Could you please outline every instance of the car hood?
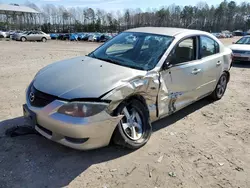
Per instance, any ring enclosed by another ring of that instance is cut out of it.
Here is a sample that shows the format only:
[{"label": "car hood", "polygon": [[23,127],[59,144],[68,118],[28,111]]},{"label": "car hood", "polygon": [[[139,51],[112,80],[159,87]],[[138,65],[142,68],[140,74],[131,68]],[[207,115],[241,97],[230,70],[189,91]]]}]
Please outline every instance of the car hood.
[{"label": "car hood", "polygon": [[123,80],[127,80],[137,76],[144,76],[146,73],[146,71],[137,70],[113,64],[103,61],[89,57],[85,56],[86,57],[79,57],[54,63],[46,67],[39,71],[34,80],[33,84],[36,89],[42,92],[56,96],[65,99],[94,98],[97,98],[122,84]]},{"label": "car hood", "polygon": [[233,50],[239,50],[246,51],[250,51],[250,45],[240,44],[234,44],[230,46],[229,47]]}]

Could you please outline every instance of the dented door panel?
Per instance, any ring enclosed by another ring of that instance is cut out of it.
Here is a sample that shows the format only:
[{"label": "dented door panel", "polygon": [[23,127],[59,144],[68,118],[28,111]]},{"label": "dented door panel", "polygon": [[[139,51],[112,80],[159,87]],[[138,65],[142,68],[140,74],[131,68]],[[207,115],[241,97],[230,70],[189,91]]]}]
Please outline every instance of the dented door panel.
[{"label": "dented door panel", "polygon": [[201,80],[201,74],[194,74],[192,73],[194,69],[200,69],[202,64],[197,63],[197,60],[192,62],[181,65],[173,67],[160,73],[161,86],[160,87],[158,101],[159,112],[159,116],[165,116],[179,110],[188,105],[194,102],[199,96],[199,80]]}]

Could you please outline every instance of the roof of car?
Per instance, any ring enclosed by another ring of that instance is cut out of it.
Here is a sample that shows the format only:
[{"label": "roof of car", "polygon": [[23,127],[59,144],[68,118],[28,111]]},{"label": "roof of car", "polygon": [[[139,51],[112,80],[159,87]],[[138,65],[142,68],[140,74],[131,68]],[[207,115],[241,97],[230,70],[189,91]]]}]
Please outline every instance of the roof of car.
[{"label": "roof of car", "polygon": [[193,31],[193,32],[198,33],[196,32],[201,32],[203,31],[195,30],[180,28],[164,27],[140,27],[138,28],[137,28],[126,30],[126,32],[136,32],[149,33],[158,34],[162,35],[175,36],[181,33],[188,32],[189,32],[189,33]]}]

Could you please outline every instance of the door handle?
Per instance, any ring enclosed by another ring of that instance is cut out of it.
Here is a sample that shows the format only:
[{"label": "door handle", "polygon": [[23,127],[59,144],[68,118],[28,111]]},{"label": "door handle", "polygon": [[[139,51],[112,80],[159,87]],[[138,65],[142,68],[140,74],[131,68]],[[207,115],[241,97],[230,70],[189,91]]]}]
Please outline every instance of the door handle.
[{"label": "door handle", "polygon": [[222,62],[223,61],[218,61],[216,64],[216,66],[220,66]]},{"label": "door handle", "polygon": [[197,74],[201,71],[201,69],[197,69],[195,68],[192,72],[192,74],[196,75]]}]

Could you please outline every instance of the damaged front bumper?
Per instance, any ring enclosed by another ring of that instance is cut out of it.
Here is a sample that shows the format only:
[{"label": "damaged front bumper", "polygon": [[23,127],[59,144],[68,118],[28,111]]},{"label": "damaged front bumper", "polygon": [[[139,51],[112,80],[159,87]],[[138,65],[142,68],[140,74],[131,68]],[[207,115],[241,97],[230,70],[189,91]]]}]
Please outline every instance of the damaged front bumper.
[{"label": "damaged front bumper", "polygon": [[[92,149],[107,146],[110,142],[113,133],[122,116],[113,117],[108,114],[105,110],[93,116],[84,118],[78,117],[74,117],[58,113],[57,110],[67,102],[56,100],[42,108],[32,107],[27,100],[26,113],[26,116],[32,116],[35,128],[40,134],[49,139],[64,145],[75,149],[84,150]],[[33,115],[29,115],[33,113]]]}]

